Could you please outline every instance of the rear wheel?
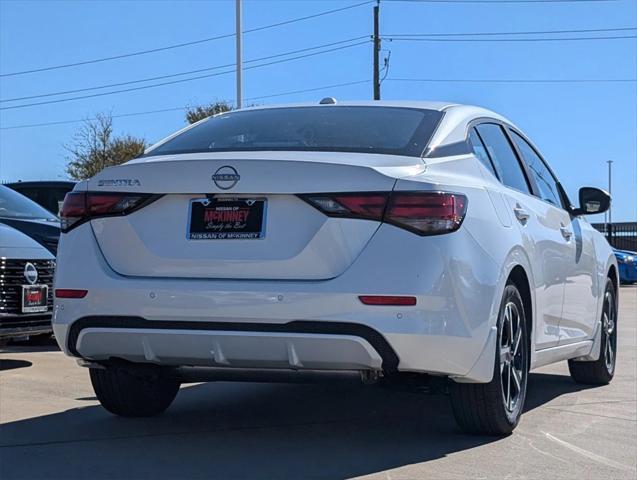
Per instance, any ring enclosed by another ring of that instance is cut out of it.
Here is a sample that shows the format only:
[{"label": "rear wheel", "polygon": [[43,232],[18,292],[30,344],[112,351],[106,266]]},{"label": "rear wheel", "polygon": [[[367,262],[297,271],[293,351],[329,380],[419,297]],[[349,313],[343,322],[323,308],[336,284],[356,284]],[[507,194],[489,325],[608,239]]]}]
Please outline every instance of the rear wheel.
[{"label": "rear wheel", "polygon": [[617,341],[617,314],[615,289],[611,280],[607,279],[602,312],[601,325],[601,334],[600,355],[598,360],[594,361],[579,361],[569,360],[568,363],[570,374],[575,381],[582,384],[603,385],[607,384],[613,379],[616,363]]},{"label": "rear wheel", "polygon": [[526,395],[529,359],[529,345],[527,334],[525,312],[520,294],[515,284],[508,284],[505,288],[498,320],[498,339],[496,347],[494,366],[494,374],[491,382],[484,384],[473,384],[453,383],[451,390],[451,399],[454,416],[462,430],[469,433],[496,435],[507,435],[516,427],[522,412]]},{"label": "rear wheel", "polygon": [[158,368],[151,371],[121,366],[110,366],[103,369],[90,368],[90,379],[97,398],[105,409],[116,415],[128,417],[142,417],[153,416],[163,413],[172,403],[178,392],[180,385],[178,381],[162,375],[162,371]]}]

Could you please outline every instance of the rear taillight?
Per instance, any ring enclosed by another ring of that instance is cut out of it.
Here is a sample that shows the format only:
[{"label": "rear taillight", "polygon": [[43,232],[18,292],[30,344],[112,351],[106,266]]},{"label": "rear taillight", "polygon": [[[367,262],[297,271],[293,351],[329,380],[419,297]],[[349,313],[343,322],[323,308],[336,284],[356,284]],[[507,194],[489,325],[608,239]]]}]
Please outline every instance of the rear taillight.
[{"label": "rear taillight", "polygon": [[62,208],[60,210],[61,231],[65,232],[71,229],[75,225],[77,225],[85,219],[88,219],[86,207],[86,192],[68,192],[65,197]]},{"label": "rear taillight", "polygon": [[65,197],[60,214],[62,232],[67,232],[76,226],[91,219],[102,217],[126,215],[148,204],[160,196],[150,194],[103,192],[70,192]]},{"label": "rear taillight", "polygon": [[310,195],[302,196],[302,198],[329,216],[377,220],[381,220],[389,197],[388,193],[375,192],[373,193],[347,193],[325,194]]},{"label": "rear taillight", "polygon": [[384,221],[414,232],[420,235],[434,235],[452,232],[459,228],[465,216],[467,204],[465,195],[440,192],[414,193],[398,192],[391,195]]},{"label": "rear taillight", "polygon": [[336,217],[368,219],[389,223],[422,236],[449,233],[458,229],[462,223],[467,210],[467,197],[461,194],[445,192],[370,192],[366,193],[344,193],[303,195],[300,197],[328,216]]}]

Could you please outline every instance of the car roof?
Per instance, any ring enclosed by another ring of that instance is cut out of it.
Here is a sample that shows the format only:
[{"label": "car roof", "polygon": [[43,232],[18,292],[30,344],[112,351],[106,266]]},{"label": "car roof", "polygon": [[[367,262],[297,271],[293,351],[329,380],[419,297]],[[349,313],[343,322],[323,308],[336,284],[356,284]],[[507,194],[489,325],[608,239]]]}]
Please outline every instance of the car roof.
[{"label": "car roof", "polygon": [[[499,118],[503,118],[499,114],[483,107],[469,104],[462,104],[453,102],[445,101],[413,100],[360,100],[354,101],[346,100],[342,101],[335,99],[336,103],[330,104],[320,104],[318,101],[314,102],[305,102],[278,104],[250,106],[236,111],[245,111],[265,109],[280,108],[315,107],[344,107],[351,106],[408,108],[423,109],[441,111],[453,111],[457,113],[461,112],[467,115],[474,115]],[[223,113],[231,113],[231,111]]]},{"label": "car roof", "polygon": [[452,102],[438,101],[422,101],[400,100],[359,100],[355,101],[345,100],[344,101],[336,100],[336,103],[324,104],[320,104],[319,101],[263,105],[252,106],[241,109],[241,111],[252,110],[276,108],[313,107],[324,107],[329,106],[333,107],[348,106],[388,107],[411,108],[435,110],[441,111],[456,104]]}]

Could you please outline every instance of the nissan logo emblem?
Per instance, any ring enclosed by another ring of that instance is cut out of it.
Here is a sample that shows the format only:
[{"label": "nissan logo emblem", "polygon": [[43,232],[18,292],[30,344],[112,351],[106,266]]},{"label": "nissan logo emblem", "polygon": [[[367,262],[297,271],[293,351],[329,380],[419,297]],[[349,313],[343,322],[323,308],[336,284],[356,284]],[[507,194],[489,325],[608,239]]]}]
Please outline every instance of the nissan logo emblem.
[{"label": "nissan logo emblem", "polygon": [[24,269],[24,276],[27,282],[32,285],[36,283],[38,279],[38,273],[36,268],[32,263],[28,262],[27,262]]},{"label": "nissan logo emblem", "polygon": [[222,166],[212,175],[212,179],[217,187],[223,190],[228,190],[232,188],[237,184],[240,179],[240,176],[236,170],[236,169],[230,166]]}]

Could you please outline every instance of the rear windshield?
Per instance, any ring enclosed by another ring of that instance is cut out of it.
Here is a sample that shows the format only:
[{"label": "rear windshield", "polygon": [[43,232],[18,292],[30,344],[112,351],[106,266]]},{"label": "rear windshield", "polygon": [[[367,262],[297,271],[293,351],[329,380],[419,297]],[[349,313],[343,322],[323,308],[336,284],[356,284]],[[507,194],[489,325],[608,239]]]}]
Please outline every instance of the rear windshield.
[{"label": "rear windshield", "polygon": [[422,154],[442,115],[440,111],[394,107],[333,106],[317,106],[261,109],[233,112],[211,118],[171,139],[148,152],[145,156],[188,153],[239,151],[317,151],[373,153],[418,156]]}]

